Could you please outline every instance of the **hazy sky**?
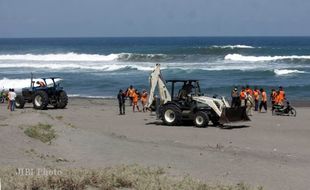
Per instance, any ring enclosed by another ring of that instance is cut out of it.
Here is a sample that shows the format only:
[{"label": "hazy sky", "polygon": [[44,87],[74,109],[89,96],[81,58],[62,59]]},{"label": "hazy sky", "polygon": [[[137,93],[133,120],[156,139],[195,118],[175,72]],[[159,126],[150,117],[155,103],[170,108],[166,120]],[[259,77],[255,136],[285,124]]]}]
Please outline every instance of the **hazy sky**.
[{"label": "hazy sky", "polygon": [[275,35],[298,36],[310,36],[310,0],[0,0],[0,37],[54,37],[125,36],[267,36]]}]

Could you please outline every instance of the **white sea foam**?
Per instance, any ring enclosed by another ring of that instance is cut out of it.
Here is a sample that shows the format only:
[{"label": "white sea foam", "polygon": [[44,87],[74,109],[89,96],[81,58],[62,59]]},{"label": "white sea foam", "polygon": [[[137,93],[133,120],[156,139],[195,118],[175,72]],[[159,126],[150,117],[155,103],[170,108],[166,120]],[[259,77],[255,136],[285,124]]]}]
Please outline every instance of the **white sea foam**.
[{"label": "white sea foam", "polygon": [[252,49],[256,47],[245,45],[227,45],[219,46],[215,45],[211,47],[219,48],[228,49],[228,48],[231,49]]},{"label": "white sea foam", "polygon": [[58,54],[14,54],[0,55],[0,60],[10,60],[29,61],[102,61],[110,61],[117,60],[121,54],[111,54],[107,55],[91,54],[79,54],[71,52],[72,53]]},{"label": "white sea foam", "polygon": [[225,60],[239,61],[250,62],[268,61],[282,60],[297,59],[310,59],[310,55],[299,56],[295,55],[289,56],[246,56],[238,54],[229,54],[225,56]]},{"label": "white sea foam", "polygon": [[283,69],[275,69],[274,72],[276,75],[285,75],[297,73],[307,73],[304,71],[297,70]]},{"label": "white sea foam", "polygon": [[[4,89],[7,90],[10,88],[14,88],[15,90],[20,91],[21,89],[26,87],[30,87],[31,79],[12,79],[4,78],[0,80],[0,90]],[[50,80],[46,80],[47,84],[50,85],[52,84],[52,81]],[[37,78],[33,80],[36,81],[42,81],[42,79],[38,78]],[[58,82],[62,79],[57,79],[54,81]]]}]

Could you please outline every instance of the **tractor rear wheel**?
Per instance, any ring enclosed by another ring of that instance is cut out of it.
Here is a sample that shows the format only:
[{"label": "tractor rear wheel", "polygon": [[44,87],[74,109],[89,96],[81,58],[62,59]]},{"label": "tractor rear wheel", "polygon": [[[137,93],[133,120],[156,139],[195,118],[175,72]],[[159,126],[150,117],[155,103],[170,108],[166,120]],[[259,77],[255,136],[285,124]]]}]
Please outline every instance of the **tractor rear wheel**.
[{"label": "tractor rear wheel", "polygon": [[209,122],[209,118],[207,113],[202,111],[199,111],[195,114],[194,119],[194,123],[196,127],[207,127]]},{"label": "tractor rear wheel", "polygon": [[59,94],[58,101],[56,105],[58,105],[55,107],[62,109],[63,109],[67,106],[68,102],[68,97],[66,92],[62,90],[61,90]]},{"label": "tractor rear wheel", "polygon": [[25,101],[24,97],[20,95],[18,95],[17,97],[16,95],[15,102],[15,107],[21,109],[23,109],[26,102]]},{"label": "tractor rear wheel", "polygon": [[164,105],[162,109],[162,119],[165,124],[171,126],[177,125],[181,123],[182,117],[181,109],[174,105]]},{"label": "tractor rear wheel", "polygon": [[35,109],[43,110],[47,108],[49,100],[48,97],[47,93],[44,91],[37,91],[33,96],[33,105]]}]

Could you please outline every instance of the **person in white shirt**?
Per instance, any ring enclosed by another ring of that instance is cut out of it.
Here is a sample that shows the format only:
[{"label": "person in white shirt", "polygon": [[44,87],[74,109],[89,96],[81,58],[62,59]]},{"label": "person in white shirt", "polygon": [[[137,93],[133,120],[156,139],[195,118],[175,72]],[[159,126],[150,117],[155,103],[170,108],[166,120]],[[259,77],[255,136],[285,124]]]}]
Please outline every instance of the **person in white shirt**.
[{"label": "person in white shirt", "polygon": [[17,95],[16,94],[14,90],[15,89],[11,89],[8,94],[8,96],[10,104],[9,107],[10,105],[10,111],[14,111],[15,109],[15,99]]}]

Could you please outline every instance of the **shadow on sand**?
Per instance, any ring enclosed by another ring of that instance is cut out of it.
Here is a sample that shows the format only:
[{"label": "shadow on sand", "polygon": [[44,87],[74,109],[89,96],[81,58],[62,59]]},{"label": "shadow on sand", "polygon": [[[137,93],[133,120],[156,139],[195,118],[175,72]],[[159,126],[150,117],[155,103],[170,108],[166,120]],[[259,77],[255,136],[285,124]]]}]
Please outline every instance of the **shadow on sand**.
[{"label": "shadow on sand", "polygon": [[[148,125],[154,125],[158,126],[175,127],[192,127],[196,128],[193,124],[192,122],[183,122],[182,125],[174,126],[169,126],[165,125],[162,121],[158,120],[159,121],[149,122],[145,124]],[[230,125],[224,124],[226,125],[210,125],[207,127],[216,127],[222,129],[230,130],[235,129],[248,128],[251,126],[247,125]]]}]

